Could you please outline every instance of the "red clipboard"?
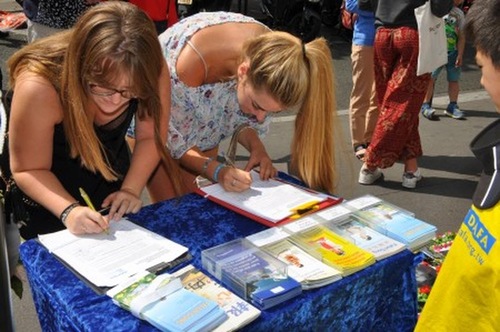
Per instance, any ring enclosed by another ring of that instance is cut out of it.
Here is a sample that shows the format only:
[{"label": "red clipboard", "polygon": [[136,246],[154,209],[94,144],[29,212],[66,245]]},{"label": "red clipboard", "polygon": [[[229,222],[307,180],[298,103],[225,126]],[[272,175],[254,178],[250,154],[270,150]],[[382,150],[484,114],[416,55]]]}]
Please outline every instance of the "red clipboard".
[{"label": "red clipboard", "polygon": [[322,197],[321,201],[315,204],[314,208],[304,213],[301,213],[299,218],[290,216],[282,219],[276,222],[255,214],[250,211],[242,209],[228,202],[206,193],[203,188],[198,188],[195,192],[200,195],[224,207],[248,218],[258,222],[268,227],[282,226],[283,225],[296,220],[310,214],[315,213],[328,207],[341,203],[343,198],[331,196],[321,197],[325,195],[318,192],[290,182],[279,178],[273,179],[282,182],[314,194],[318,194],[318,198]]}]

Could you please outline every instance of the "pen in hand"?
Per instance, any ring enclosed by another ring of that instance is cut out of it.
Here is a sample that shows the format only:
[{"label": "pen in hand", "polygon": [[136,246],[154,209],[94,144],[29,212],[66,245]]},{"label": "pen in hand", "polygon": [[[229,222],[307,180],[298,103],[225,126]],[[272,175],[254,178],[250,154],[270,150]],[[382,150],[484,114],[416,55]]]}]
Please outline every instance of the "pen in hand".
[{"label": "pen in hand", "polygon": [[225,161],[225,164],[233,168],[237,168],[236,167],[234,163],[227,155],[228,154],[223,153],[222,155]]},{"label": "pen in hand", "polygon": [[[234,177],[231,183],[231,186],[234,187],[238,181],[242,183],[246,186],[245,191],[251,185],[252,181],[251,175],[248,180],[248,181],[240,179]],[[231,168],[235,169],[237,168],[233,160],[227,156],[227,154],[223,152],[222,155],[225,161],[225,165],[226,165]]]},{"label": "pen in hand", "polygon": [[[79,189],[81,197],[83,198],[86,203],[88,207],[94,211],[96,211],[96,210],[90,199],[90,198],[84,190],[84,189],[80,187]],[[109,229],[107,228],[103,228],[103,231],[107,234],[109,235]]]}]

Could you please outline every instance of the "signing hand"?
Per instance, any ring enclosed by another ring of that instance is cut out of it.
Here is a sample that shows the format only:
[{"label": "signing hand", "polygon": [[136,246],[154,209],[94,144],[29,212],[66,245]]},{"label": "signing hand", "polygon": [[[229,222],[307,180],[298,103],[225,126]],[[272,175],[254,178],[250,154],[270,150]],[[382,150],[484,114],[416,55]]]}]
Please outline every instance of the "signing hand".
[{"label": "signing hand", "polygon": [[219,183],[226,191],[233,192],[242,192],[250,188],[252,181],[250,173],[246,171],[233,167],[228,166],[223,168],[220,172],[218,177]]},{"label": "signing hand", "polygon": [[99,213],[95,211],[88,207],[83,206],[79,206],[70,211],[66,219],[65,224],[67,228],[71,233],[76,234],[91,234],[100,233],[108,229],[109,225],[108,220]]}]

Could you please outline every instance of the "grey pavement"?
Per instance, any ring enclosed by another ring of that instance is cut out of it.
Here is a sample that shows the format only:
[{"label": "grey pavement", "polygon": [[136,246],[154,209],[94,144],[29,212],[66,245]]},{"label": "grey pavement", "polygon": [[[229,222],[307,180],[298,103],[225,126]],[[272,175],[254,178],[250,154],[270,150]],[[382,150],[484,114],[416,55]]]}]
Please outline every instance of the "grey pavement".
[{"label": "grey pavement", "polygon": [[[361,163],[355,158],[350,146],[347,105],[352,84],[350,69],[350,44],[338,36],[332,28],[325,28],[324,35],[331,43],[337,80],[335,88],[338,101],[339,117],[342,129],[342,140],[338,142],[340,161],[340,180],[337,193],[348,200],[364,194],[373,194],[403,208],[414,212],[417,217],[437,226],[439,233],[457,230],[471,204],[471,198],[478,180],[481,168],[469,149],[469,143],[478,132],[499,117],[488,96],[479,84],[480,73],[474,62],[474,50],[469,46],[466,53],[459,100],[460,108],[466,112],[466,120],[456,120],[441,114],[448,101],[446,94],[446,82],[443,74],[436,84],[436,96],[433,104],[438,110],[439,117],[436,122],[420,117],[420,132],[424,154],[418,162],[424,177],[414,191],[401,187],[403,164],[397,164],[384,171],[385,180],[370,186],[358,185],[357,178]],[[289,157],[289,148],[293,131],[294,115],[284,114],[273,119],[269,135],[263,140],[274,162],[285,170]],[[40,331],[28,284],[25,282],[25,293],[21,300],[13,296],[16,330],[22,332]],[[25,30],[12,32],[7,39],[0,39],[0,64],[5,75],[5,61],[13,52],[25,43]],[[19,6],[12,0],[0,0],[0,10],[19,10]],[[237,160],[243,163],[247,155],[238,149]],[[226,148],[228,142],[223,142],[222,149]]]}]

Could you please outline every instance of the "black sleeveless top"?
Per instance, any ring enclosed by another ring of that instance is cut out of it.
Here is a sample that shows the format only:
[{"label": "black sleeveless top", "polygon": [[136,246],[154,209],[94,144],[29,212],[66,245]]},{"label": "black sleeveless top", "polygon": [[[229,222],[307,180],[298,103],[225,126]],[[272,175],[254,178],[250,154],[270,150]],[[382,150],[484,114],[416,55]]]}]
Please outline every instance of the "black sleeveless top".
[{"label": "black sleeveless top", "polygon": [[[137,109],[137,100],[131,100],[127,110],[115,119],[102,126],[94,126],[97,136],[105,148],[107,157],[112,168],[118,175],[118,181],[107,182],[100,173],[94,173],[84,168],[81,164],[80,158],[72,159],[69,154],[69,148],[62,123],[55,126],[53,145],[52,171],[67,191],[83,205],[86,205],[79,192],[79,187],[83,188],[87,193],[96,209],[100,209],[103,200],[110,194],[120,189],[124,178],[130,166],[130,151],[125,139],[127,130]],[[15,204],[23,204],[29,219],[21,223],[20,234],[25,239],[35,238],[38,234],[43,234],[61,230],[65,228],[59,218],[41,206],[24,198],[21,202],[11,202]]]}]

